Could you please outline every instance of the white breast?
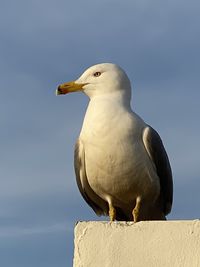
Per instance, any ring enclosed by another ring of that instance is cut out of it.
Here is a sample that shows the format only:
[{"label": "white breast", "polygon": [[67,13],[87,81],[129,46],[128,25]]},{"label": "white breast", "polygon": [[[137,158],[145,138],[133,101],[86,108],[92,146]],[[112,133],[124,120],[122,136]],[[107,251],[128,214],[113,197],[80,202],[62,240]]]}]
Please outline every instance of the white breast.
[{"label": "white breast", "polygon": [[84,145],[85,153],[85,164],[88,181],[92,189],[99,194],[102,198],[106,200],[108,195],[116,199],[123,199],[123,201],[130,201],[136,197],[136,195],[140,193],[147,194],[148,188],[154,186],[159,189],[158,180],[154,168],[143,144],[142,137],[142,132],[146,124],[133,112],[122,105],[119,105],[115,102],[107,101],[99,99],[93,99],[89,104],[81,132],[80,137]]}]

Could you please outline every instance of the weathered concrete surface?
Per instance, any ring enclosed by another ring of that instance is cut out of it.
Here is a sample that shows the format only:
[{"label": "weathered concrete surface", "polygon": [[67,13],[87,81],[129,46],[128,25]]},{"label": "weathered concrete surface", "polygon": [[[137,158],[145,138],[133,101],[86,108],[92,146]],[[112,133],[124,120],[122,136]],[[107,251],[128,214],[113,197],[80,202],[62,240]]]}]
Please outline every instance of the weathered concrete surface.
[{"label": "weathered concrete surface", "polygon": [[75,242],[74,267],[158,267],[200,267],[200,220],[195,220],[193,221],[154,221],[140,222],[135,224],[131,222],[79,222],[75,228]]}]

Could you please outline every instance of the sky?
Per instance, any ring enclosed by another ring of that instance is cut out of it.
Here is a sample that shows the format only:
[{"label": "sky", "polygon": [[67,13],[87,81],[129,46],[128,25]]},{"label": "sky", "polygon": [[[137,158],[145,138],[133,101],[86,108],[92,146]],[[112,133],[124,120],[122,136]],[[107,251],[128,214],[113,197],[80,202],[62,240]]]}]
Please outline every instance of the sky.
[{"label": "sky", "polygon": [[72,266],[73,250],[73,229],[77,220],[105,220],[105,218],[98,218],[81,197],[76,184],[73,166],[73,152],[75,143],[80,131],[88,101],[84,94],[78,93],[56,98],[55,93],[58,84],[75,79],[88,67],[97,63],[110,62],[119,64],[127,73],[132,83],[133,90],[132,107],[142,118],[160,133],[171,163],[174,180],[174,201],[172,211],[167,219],[174,220],[199,218],[200,194],[200,159],[199,154],[200,146],[199,139],[200,125],[199,121],[200,77],[199,73],[200,65],[200,30],[199,1],[192,0],[188,1],[174,0],[165,1],[131,0],[72,1],[56,0],[0,0],[0,171],[0,266],[9,267],[57,267]]}]

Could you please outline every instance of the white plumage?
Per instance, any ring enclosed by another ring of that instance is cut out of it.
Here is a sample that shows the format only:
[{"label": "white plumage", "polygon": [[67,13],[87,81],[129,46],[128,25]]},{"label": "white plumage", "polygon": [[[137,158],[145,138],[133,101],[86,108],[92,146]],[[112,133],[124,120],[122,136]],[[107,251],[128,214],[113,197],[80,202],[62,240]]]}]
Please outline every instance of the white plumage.
[{"label": "white plumage", "polygon": [[173,188],[171,170],[168,158],[159,135],[136,114],[132,111],[130,106],[131,94],[131,87],[130,82],[126,74],[119,66],[109,63],[104,63],[93,66],[86,70],[76,81],[60,85],[57,90],[57,94],[64,94],[69,92],[82,90],[90,99],[80,135],[76,145],[75,154],[75,168],[77,180],[80,191],[85,199],[98,215],[104,214],[109,215],[111,220],[135,220],[133,221],[156,219],[165,219],[165,215],[171,211]]}]

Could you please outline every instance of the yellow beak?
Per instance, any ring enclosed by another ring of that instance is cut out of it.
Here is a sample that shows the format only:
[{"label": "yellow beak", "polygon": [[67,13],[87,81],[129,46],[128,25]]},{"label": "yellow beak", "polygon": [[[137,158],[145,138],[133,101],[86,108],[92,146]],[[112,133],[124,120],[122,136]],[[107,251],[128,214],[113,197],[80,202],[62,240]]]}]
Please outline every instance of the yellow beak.
[{"label": "yellow beak", "polygon": [[56,91],[56,95],[66,94],[69,93],[73,92],[80,91],[84,88],[82,87],[88,83],[79,84],[81,83],[75,83],[75,81],[71,81],[71,82],[64,83],[58,86],[57,90]]}]

